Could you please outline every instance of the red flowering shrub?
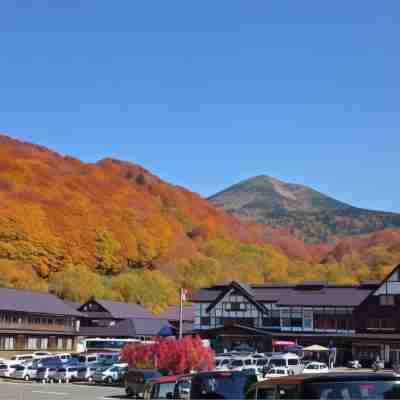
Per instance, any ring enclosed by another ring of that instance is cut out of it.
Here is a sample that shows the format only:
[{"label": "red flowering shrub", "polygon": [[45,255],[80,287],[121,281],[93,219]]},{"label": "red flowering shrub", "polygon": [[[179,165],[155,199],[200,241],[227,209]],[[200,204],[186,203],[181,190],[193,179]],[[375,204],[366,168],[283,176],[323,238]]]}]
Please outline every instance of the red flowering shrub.
[{"label": "red flowering shrub", "polygon": [[169,374],[184,374],[193,371],[206,371],[212,369],[214,365],[214,352],[209,348],[204,346],[200,338],[188,336],[178,340],[172,338],[158,339],[152,344],[137,344],[125,346],[121,353],[122,359],[130,365],[136,368],[155,367],[165,371]]}]

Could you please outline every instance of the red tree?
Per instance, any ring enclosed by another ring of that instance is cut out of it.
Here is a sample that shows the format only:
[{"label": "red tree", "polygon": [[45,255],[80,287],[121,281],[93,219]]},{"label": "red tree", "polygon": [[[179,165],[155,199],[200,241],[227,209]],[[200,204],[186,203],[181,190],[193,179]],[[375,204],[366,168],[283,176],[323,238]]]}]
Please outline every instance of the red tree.
[{"label": "red tree", "polygon": [[137,368],[150,367],[156,367],[165,371],[169,374],[184,374],[193,371],[206,371],[212,369],[214,365],[214,352],[209,348],[204,346],[200,338],[188,336],[180,340],[173,339],[169,338],[165,339],[157,339],[155,343],[146,345],[138,344],[125,346],[121,354],[124,361]]}]

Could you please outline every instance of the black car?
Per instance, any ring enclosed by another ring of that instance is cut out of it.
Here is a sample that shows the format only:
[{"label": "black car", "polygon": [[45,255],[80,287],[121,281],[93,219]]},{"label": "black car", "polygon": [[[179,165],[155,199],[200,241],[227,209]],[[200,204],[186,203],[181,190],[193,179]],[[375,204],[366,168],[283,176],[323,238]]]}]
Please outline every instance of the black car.
[{"label": "black car", "polygon": [[246,396],[247,399],[266,399],[270,400],[279,399],[342,400],[364,400],[373,399],[377,400],[396,399],[400,399],[400,376],[392,373],[354,373],[333,373],[309,375],[290,376],[262,381],[258,383],[249,390]]},{"label": "black car", "polygon": [[161,377],[162,375],[158,369],[129,369],[125,376],[125,392],[128,397],[136,397],[142,398],[144,393],[144,388],[146,384],[149,380]]}]

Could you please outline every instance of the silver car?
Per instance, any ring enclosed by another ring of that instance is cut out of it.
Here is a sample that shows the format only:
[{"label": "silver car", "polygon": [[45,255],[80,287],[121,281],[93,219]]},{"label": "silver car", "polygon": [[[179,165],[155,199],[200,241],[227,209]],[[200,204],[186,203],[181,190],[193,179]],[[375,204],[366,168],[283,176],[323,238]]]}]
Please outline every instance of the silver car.
[{"label": "silver car", "polygon": [[57,371],[55,378],[59,383],[63,382],[68,383],[73,380],[76,380],[78,375],[78,370],[77,366],[65,366],[58,368]]},{"label": "silver car", "polygon": [[86,365],[88,366],[84,366],[78,367],[78,369],[77,380],[81,381],[85,381],[92,382],[93,380],[93,376],[96,372],[97,368],[99,368],[98,366],[94,365]]},{"label": "silver car", "polygon": [[37,369],[38,368],[32,365],[26,365],[20,364],[22,365],[17,365],[14,372],[13,372],[11,376],[16,379],[20,379],[23,380],[28,381],[36,379]]},{"label": "silver car", "polygon": [[36,381],[38,381],[44,383],[48,382],[49,383],[53,383],[57,380],[56,379],[58,367],[56,366],[42,366],[44,367],[39,367],[37,370],[36,377]]}]

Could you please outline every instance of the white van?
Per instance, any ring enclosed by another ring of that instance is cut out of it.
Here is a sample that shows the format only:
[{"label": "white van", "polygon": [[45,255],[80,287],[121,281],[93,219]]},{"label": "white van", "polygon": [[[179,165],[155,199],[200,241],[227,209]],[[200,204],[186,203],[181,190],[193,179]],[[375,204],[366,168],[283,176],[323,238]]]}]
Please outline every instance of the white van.
[{"label": "white van", "polygon": [[228,368],[232,371],[242,371],[248,369],[254,368],[255,360],[251,357],[236,357],[231,360],[231,362]]},{"label": "white van", "polygon": [[291,353],[284,353],[286,354],[281,354],[273,356],[270,358],[268,366],[269,369],[274,368],[285,368],[292,374],[297,374],[301,373],[302,369],[301,361],[300,357],[295,354]]},{"label": "white van", "polygon": [[32,354],[27,354],[23,355],[16,355],[11,357],[10,360],[15,363],[18,363],[31,361],[34,359],[34,355]]}]

